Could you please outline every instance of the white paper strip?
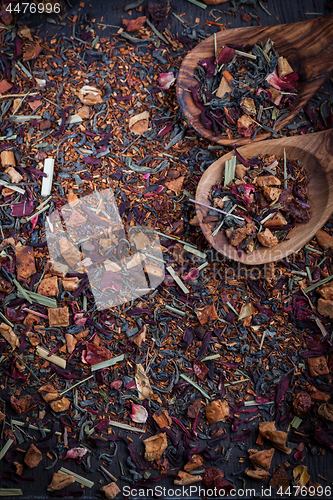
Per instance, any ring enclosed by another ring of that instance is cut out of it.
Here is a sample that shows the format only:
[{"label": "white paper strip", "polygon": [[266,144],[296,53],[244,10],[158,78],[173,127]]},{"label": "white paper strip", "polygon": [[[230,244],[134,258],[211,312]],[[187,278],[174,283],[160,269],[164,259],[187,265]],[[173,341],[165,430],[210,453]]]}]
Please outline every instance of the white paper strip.
[{"label": "white paper strip", "polygon": [[54,167],[54,159],[52,158],[46,158],[44,162],[44,167],[43,172],[47,174],[47,177],[43,177],[42,184],[41,195],[44,196],[49,196],[51,192],[53,179]]}]

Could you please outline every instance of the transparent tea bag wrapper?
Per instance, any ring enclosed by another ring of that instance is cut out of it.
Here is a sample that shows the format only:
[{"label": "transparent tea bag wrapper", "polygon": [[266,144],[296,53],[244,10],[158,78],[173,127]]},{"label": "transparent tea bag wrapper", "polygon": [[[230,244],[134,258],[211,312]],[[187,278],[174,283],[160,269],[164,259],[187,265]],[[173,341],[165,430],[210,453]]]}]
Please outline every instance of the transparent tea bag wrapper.
[{"label": "transparent tea bag wrapper", "polygon": [[129,302],[154,290],[163,281],[165,274],[162,250],[157,234],[153,231],[142,226],[129,227],[126,234],[118,210],[112,189],[108,189],[101,191],[95,191],[78,199],[76,203],[66,204],[59,211],[55,211],[47,218],[46,235],[51,262],[53,269],[61,264],[67,266],[69,273],[86,274],[94,297],[97,309],[102,310]]}]

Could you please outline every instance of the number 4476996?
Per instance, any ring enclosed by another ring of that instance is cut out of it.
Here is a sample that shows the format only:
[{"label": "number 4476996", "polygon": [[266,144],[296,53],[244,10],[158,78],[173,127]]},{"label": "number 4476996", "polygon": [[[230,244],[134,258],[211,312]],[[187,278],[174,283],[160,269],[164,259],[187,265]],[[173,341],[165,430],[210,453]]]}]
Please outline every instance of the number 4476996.
[{"label": "number 4476996", "polygon": [[298,486],[288,487],[285,491],[281,485],[277,491],[277,495],[282,496],[295,496],[299,495],[304,497],[309,495],[310,497],[314,496],[319,497],[317,496],[330,497],[332,490],[331,486],[326,486],[324,487],[320,485],[316,486],[312,485],[307,487],[306,486],[300,487],[302,486]]},{"label": "number 4476996", "polygon": [[37,13],[43,14],[44,13],[50,14],[53,13],[60,13],[60,3],[46,2],[35,4],[37,3],[31,2],[32,3],[25,2],[17,3],[14,7],[12,3],[9,3],[5,10],[9,12],[24,13],[28,12],[32,14]]}]

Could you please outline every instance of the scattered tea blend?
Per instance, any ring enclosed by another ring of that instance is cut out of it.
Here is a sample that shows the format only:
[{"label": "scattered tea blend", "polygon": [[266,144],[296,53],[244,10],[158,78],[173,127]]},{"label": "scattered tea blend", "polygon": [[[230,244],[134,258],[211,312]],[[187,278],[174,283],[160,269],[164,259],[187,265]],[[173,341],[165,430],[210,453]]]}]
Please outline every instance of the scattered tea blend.
[{"label": "scattered tea blend", "polygon": [[282,110],[292,109],[295,103],[296,89],[299,75],[294,71],[285,57],[279,55],[275,49],[273,41],[267,39],[267,43],[259,42],[250,48],[242,45],[226,44],[215,56],[207,57],[199,62],[195,72],[195,77],[199,83],[196,87],[190,87],[194,101],[201,111],[201,122],[206,129],[213,131],[215,135],[220,134],[225,135],[228,139],[243,137],[254,138],[260,129],[274,133],[274,126],[281,117]]},{"label": "scattered tea blend", "polygon": [[[246,161],[235,148],[236,155],[225,164],[223,184],[213,186],[210,197],[212,205],[223,211],[219,218],[217,226],[213,232],[213,236],[220,230],[225,231],[231,245],[250,253],[260,245],[267,247],[274,247],[281,241],[286,239],[291,228],[295,227],[296,224],[308,222],[311,216],[310,207],[308,203],[308,181],[306,173],[300,161],[290,161],[286,158],[275,158],[275,156],[259,156]],[[212,210],[208,215],[216,215],[216,211]]]}]

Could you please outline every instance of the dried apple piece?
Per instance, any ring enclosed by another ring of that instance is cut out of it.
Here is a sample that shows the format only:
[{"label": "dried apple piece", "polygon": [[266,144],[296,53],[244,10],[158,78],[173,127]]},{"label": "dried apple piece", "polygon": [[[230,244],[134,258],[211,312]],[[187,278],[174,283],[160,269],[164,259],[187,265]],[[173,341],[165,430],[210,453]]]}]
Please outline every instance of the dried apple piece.
[{"label": "dried apple piece", "polygon": [[150,437],[143,441],[145,448],[145,459],[148,461],[152,461],[160,458],[166,449],[167,447],[167,437],[165,433],[161,433]]},{"label": "dried apple piece", "polygon": [[230,410],[227,401],[216,400],[216,401],[211,402],[209,406],[207,406],[205,410],[207,419],[210,424],[213,424],[220,421],[225,422],[229,416],[230,414]]},{"label": "dried apple piece", "polygon": [[66,474],[58,473],[55,472],[52,477],[52,480],[50,484],[47,489],[49,491],[57,491],[62,489],[66,487],[75,482],[75,477],[71,475]]}]

